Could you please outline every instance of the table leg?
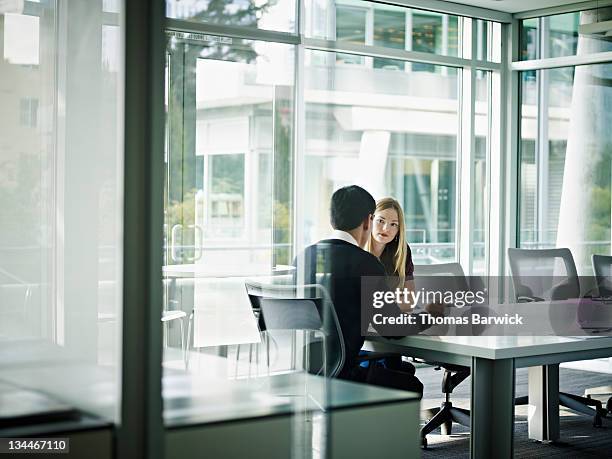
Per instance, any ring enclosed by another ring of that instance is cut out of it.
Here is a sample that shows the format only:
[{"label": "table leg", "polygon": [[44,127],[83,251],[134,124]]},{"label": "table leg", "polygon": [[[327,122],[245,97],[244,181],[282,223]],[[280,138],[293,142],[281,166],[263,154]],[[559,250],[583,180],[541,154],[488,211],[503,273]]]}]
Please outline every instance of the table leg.
[{"label": "table leg", "polygon": [[471,409],[470,418],[471,424],[470,447],[470,454],[472,459],[489,458],[513,458],[514,406],[515,368],[513,359],[492,360],[473,357],[471,372]]},{"label": "table leg", "polygon": [[534,367],[528,368],[528,385],[529,397],[528,420],[528,430],[529,438],[540,441],[555,441],[559,439],[559,364]]}]

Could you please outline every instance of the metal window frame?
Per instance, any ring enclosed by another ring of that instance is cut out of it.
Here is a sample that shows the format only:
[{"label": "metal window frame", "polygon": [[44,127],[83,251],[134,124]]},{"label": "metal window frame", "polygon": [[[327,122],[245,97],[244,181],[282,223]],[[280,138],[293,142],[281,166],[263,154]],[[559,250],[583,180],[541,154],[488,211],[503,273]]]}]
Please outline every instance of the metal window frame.
[{"label": "metal window frame", "polygon": [[466,5],[448,1],[440,0],[386,0],[382,1],[376,0],[368,0],[374,3],[378,3],[387,4],[447,14],[469,17],[469,18],[486,20],[504,23],[512,23],[512,14],[500,11],[479,7]]},{"label": "metal window frame", "polygon": [[570,4],[553,7],[537,9],[527,11],[513,14],[513,20],[519,20],[537,18],[554,15],[574,12],[598,8],[604,7],[612,5],[612,0],[598,0],[592,1],[578,2]]},{"label": "metal window frame", "polygon": [[[461,264],[465,272],[472,274],[473,264],[474,201],[474,192],[473,188],[474,178],[475,114],[475,102],[476,68],[470,65],[462,68],[461,74],[459,110],[460,110],[457,164],[456,193],[455,197],[457,218],[456,223],[457,258]],[[465,56],[468,50],[473,62],[476,58],[478,38],[477,27],[477,19],[464,18],[464,39],[467,37],[463,44]]]},{"label": "metal window frame", "polygon": [[535,70],[550,69],[602,63],[607,63],[612,61],[612,51],[605,52],[602,52],[590,54],[537,59],[525,61],[515,61],[510,64],[511,70],[519,72],[522,71]]},{"label": "metal window frame", "polygon": [[509,274],[509,268],[505,251],[506,247],[517,247],[518,232],[520,221],[519,207],[520,203],[519,163],[520,159],[520,124],[519,119],[521,102],[519,86],[519,73],[510,70],[510,63],[518,57],[520,50],[520,38],[519,21],[515,20],[510,29],[508,38],[510,46],[507,55],[508,70],[507,71],[506,99],[510,101],[506,108],[507,122],[506,157],[506,184],[505,189],[507,194],[505,201],[507,218],[504,226],[506,231],[504,245],[501,258],[504,262],[503,275]]}]

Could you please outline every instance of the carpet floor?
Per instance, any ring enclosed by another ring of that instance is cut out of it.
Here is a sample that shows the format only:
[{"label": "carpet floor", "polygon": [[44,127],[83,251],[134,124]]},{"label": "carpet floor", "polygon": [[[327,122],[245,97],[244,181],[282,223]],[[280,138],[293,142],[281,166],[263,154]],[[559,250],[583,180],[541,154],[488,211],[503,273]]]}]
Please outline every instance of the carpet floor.
[{"label": "carpet floor", "polygon": [[[515,457],[540,458],[548,458],[554,454],[555,459],[566,458],[612,458],[612,414],[603,420],[603,427],[595,429],[592,425],[592,418],[575,414],[563,408],[560,411],[561,442],[544,444],[529,439],[527,433],[527,406],[517,406],[515,410],[515,426],[514,449]],[[469,429],[453,423],[453,434],[449,436],[441,435],[439,428],[428,435],[428,448],[423,451],[423,458],[469,458]],[[612,375],[560,368],[560,391],[581,395],[586,388],[603,386],[612,384]],[[436,371],[431,367],[417,368],[417,375],[425,386],[422,409],[439,406],[442,401],[441,386],[442,371]],[[452,395],[451,400],[455,406],[468,409],[470,404],[470,384],[468,378],[456,388]],[[516,376],[516,396],[527,395],[527,369],[518,369]],[[596,397],[605,402],[609,396]]]}]

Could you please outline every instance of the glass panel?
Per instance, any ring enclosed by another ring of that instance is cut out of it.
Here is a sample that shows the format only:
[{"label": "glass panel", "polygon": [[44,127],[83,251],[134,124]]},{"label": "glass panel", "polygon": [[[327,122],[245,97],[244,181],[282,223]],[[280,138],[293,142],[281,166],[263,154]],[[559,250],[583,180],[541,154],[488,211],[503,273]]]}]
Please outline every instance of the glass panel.
[{"label": "glass panel", "polygon": [[[393,48],[400,49],[405,49],[406,12],[401,11],[374,10],[374,33],[373,42],[374,46]],[[378,58],[374,58],[374,68],[382,68],[404,70],[404,63],[401,61]]]},{"label": "glass panel", "polygon": [[[229,421],[259,416],[263,410],[292,416],[293,437],[281,440],[292,447],[291,457],[310,457],[315,446],[319,452],[324,445],[318,440],[325,437],[325,422],[318,407],[325,406],[328,380],[308,375],[303,362],[311,362],[309,352],[328,348],[304,345],[314,333],[278,331],[268,307],[283,306],[270,302],[259,302],[251,297],[288,295],[292,290],[275,290],[269,284],[282,281],[288,289],[292,281],[294,203],[293,198],[294,46],[224,37],[209,37],[199,42],[181,39],[171,33],[168,47],[167,68],[168,119],[166,153],[164,279],[165,295],[164,314],[168,319],[164,328],[164,416],[167,425],[188,424],[201,419]],[[332,355],[330,350],[322,360],[318,351],[316,358],[321,362]]]},{"label": "glass panel", "polygon": [[[307,37],[335,40],[399,49],[411,49],[422,52],[453,56],[460,56],[460,42],[459,17],[455,16],[371,2],[351,0],[346,1],[306,0],[305,9],[306,16],[305,33]],[[401,69],[401,62],[382,59],[374,59],[374,67],[379,68],[387,66]]]},{"label": "glass panel", "polygon": [[[362,8],[358,8],[343,6],[336,6],[336,39],[358,44],[365,44],[366,40],[366,10]],[[336,56],[338,62],[346,64],[363,64],[364,60],[362,56],[338,53]]]},{"label": "glass panel", "polygon": [[354,183],[362,183],[377,199],[387,196],[396,197],[404,207],[407,227],[407,235],[416,264],[455,260],[456,184],[457,133],[458,129],[458,76],[455,68],[434,68],[433,73],[398,71],[386,68],[347,68],[336,66],[333,53],[306,51],[305,58],[306,139],[303,182],[309,187],[301,193],[304,208],[303,237],[298,243],[300,248],[327,236],[329,231],[328,205],[332,192],[339,187]]},{"label": "glass panel", "polygon": [[501,24],[489,21],[476,20],[477,60],[487,60],[499,63],[501,60]]},{"label": "glass panel", "polygon": [[[105,25],[102,9],[109,7],[110,1],[88,0],[81,2],[67,2],[56,8],[58,2],[3,2],[0,14],[0,172],[0,338],[2,345],[0,368],[3,382],[40,392],[62,403],[114,422],[119,421],[122,274],[123,150],[123,36],[120,26]],[[111,5],[116,12],[123,12],[124,2],[114,1]],[[29,407],[35,411],[44,409],[40,403]]]},{"label": "glass panel", "polygon": [[[211,274],[240,275],[268,272],[275,264],[289,264],[291,180],[280,172],[291,170],[292,114],[293,103],[291,89],[293,82],[292,47],[279,44],[227,39],[229,43],[189,44],[173,38],[170,55],[170,99],[169,108],[171,117],[169,146],[166,219],[167,241],[167,264],[194,264]],[[192,71],[186,72],[181,61],[183,53],[188,58]],[[192,145],[191,156],[184,154],[184,144]],[[279,171],[277,183],[273,183],[272,168]],[[250,103],[235,104],[240,98],[253,99]]]},{"label": "glass panel", "polygon": [[[608,30],[580,33],[580,26],[612,20],[612,7],[606,7],[597,9],[568,13],[521,21],[521,60],[567,56],[607,51],[612,51],[612,43],[605,34]],[[537,45],[541,39],[541,46]]]},{"label": "glass panel", "polygon": [[441,48],[442,22],[442,17],[437,15],[433,15],[416,12],[412,16],[412,49],[419,52],[434,53]]},{"label": "glass panel", "polygon": [[532,18],[521,21],[520,34],[520,60],[524,60],[537,59],[539,56],[539,18]]},{"label": "glass panel", "polygon": [[[289,272],[287,266],[292,262],[293,202],[292,198],[294,101],[293,92],[295,47],[289,45],[211,36],[201,41],[179,39],[171,34],[168,48],[167,69],[168,118],[166,153],[164,276],[165,294],[164,315],[184,314],[183,319],[167,323],[165,330],[164,370],[166,375],[187,368],[186,379],[178,389],[190,395],[191,378],[203,376],[210,379],[204,386],[212,390],[220,384],[227,386],[228,380],[256,378],[250,386],[255,391],[261,390],[262,377],[290,368],[289,342],[285,336],[268,346],[266,354],[245,286],[245,278],[258,278]],[[248,406],[228,407],[239,417],[249,413]],[[167,398],[166,419],[172,420],[172,405]]]},{"label": "glass panel", "polygon": [[217,238],[235,238],[240,239],[244,234],[244,225],[245,179],[244,154],[224,154],[222,155],[211,155],[208,159],[208,182],[210,186],[208,193],[208,219],[203,223],[205,240]]},{"label": "glass panel", "polygon": [[296,0],[265,0],[261,1],[251,0],[166,0],[166,16],[169,18],[220,25],[240,26],[291,33],[296,31]]},{"label": "glass panel", "polygon": [[488,162],[490,147],[490,118],[489,103],[491,95],[491,73],[477,69],[476,74],[475,130],[474,177],[472,186],[474,191],[473,236],[473,261],[472,274],[481,275],[486,273],[486,261],[488,237],[488,199],[490,192],[487,177]]},{"label": "glass panel", "polygon": [[611,141],[608,127],[611,121],[608,108],[612,102],[612,93],[607,82],[612,75],[612,64],[599,64],[539,71],[536,75],[545,91],[537,96],[541,108],[537,113],[532,94],[536,87],[525,73],[522,79],[524,99],[522,110],[521,193],[521,223],[519,236],[521,247],[570,247],[580,274],[590,274],[590,254],[610,254],[612,158]]},{"label": "glass panel", "polygon": [[520,130],[521,134],[520,153],[519,228],[519,239],[522,247],[528,247],[537,248],[537,242],[539,238],[537,227],[537,193],[536,144],[538,115],[537,114],[537,75],[535,71],[521,72],[521,119]]},{"label": "glass panel", "polygon": [[[570,13],[553,16],[549,18],[545,18],[545,24],[548,28],[549,36],[545,43],[546,49],[546,57],[558,57],[562,56],[575,55],[577,51],[578,35],[578,27],[580,23],[581,12]],[[587,12],[581,14],[586,17]]]}]

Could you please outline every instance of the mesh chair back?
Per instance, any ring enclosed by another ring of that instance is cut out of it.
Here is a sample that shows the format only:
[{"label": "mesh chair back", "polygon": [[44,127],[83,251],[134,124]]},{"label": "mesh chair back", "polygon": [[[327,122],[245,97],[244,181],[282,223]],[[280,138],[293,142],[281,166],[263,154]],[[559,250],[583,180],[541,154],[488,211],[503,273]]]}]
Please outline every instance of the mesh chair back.
[{"label": "mesh chair back", "polygon": [[592,266],[596,278],[599,294],[601,296],[608,297],[612,296],[612,256],[602,255],[592,255]]},{"label": "mesh chair back", "polygon": [[560,300],[580,297],[580,286],[574,260],[570,250],[566,248],[546,249],[526,249],[508,248],[509,261],[516,301],[527,301]]}]

